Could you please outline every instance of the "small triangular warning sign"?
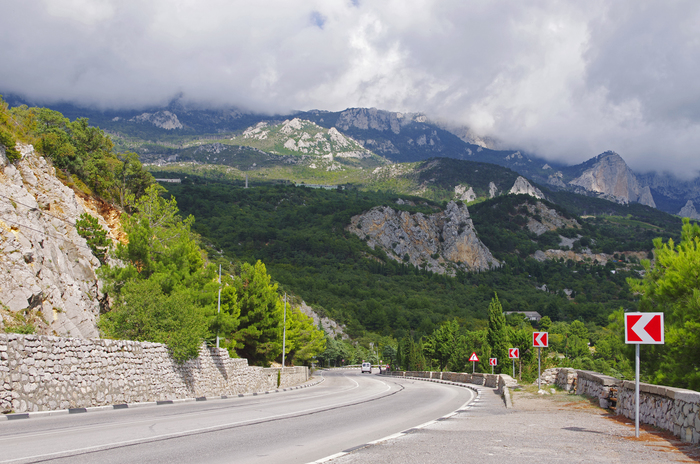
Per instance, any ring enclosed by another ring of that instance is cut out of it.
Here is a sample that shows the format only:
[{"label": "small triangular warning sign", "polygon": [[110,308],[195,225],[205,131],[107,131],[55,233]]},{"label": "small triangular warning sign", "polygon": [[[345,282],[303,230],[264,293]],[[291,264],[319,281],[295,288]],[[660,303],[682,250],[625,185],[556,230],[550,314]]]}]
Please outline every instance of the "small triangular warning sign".
[{"label": "small triangular warning sign", "polygon": [[478,362],[479,360],[479,359],[476,353],[474,352],[470,355],[469,361],[474,362]]}]

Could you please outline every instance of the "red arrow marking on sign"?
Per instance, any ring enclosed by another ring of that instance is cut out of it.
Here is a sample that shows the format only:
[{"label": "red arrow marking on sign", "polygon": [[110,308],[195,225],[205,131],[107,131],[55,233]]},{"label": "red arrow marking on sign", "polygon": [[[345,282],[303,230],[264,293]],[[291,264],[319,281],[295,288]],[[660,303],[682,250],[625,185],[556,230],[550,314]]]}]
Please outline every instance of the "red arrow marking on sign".
[{"label": "red arrow marking on sign", "polygon": [[647,334],[648,334],[656,341],[661,341],[662,337],[662,333],[663,329],[661,323],[661,319],[660,315],[655,317],[652,317],[648,324],[644,328]]},{"label": "red arrow marking on sign", "polygon": [[547,332],[537,332],[533,333],[533,346],[540,347],[545,347],[548,345],[547,340]]},{"label": "red arrow marking on sign", "polygon": [[517,348],[510,348],[509,351],[509,358],[519,358],[519,349]]},{"label": "red arrow marking on sign", "polygon": [[642,315],[628,315],[627,318],[628,327],[631,327],[628,331],[628,335],[627,337],[629,342],[643,342],[642,338],[639,336],[635,330],[635,326],[642,317]]},{"label": "red arrow marking on sign", "polygon": [[641,314],[626,314],[626,343],[663,344],[663,313],[643,313]]}]

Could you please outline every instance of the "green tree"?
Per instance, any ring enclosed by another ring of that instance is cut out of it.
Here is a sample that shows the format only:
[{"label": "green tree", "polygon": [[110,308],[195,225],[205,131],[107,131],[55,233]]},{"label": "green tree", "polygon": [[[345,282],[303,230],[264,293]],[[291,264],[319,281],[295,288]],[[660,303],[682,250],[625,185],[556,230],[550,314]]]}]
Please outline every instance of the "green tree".
[{"label": "green tree", "polygon": [[640,308],[644,311],[657,311],[665,313],[665,346],[645,347],[646,352],[655,353],[651,356],[653,369],[651,373],[653,382],[673,386],[700,390],[700,226],[684,217],[680,244],[676,245],[671,238],[666,244],[660,238],[654,239],[655,264],[653,268],[648,260],[643,261],[645,275],[643,279],[629,279],[628,282],[633,290],[641,295]]},{"label": "green tree", "polygon": [[424,343],[424,349],[431,366],[435,367],[439,370],[444,370],[453,356],[456,348],[459,329],[459,323],[455,320],[444,322],[427,337]]},{"label": "green tree", "polygon": [[497,295],[494,295],[488,309],[488,319],[487,342],[490,349],[490,357],[496,357],[499,363],[493,371],[497,373],[501,372],[503,364],[508,357],[508,350],[509,346],[508,333],[505,317],[503,313],[503,309]]},{"label": "green tree", "polygon": [[108,253],[111,247],[111,242],[107,235],[107,233],[98,222],[97,218],[87,213],[83,213],[76,222],[76,230],[81,237],[85,238],[87,243],[93,254],[97,257],[101,264],[105,264]]},{"label": "green tree", "polygon": [[217,312],[215,306],[218,287],[214,265],[205,265],[205,255],[197,243],[198,237],[191,229],[193,217],[184,220],[179,216],[175,199],[167,200],[159,195],[163,188],[153,184],[136,204],[136,213],[130,217],[124,217],[122,222],[128,238],[128,245],[119,244],[115,253],[124,266],[102,266],[100,272],[106,284],[105,289],[114,301],[109,311],[101,316],[99,325],[105,337],[157,342],[167,344],[175,359],[182,361],[197,356],[202,342],[209,336],[208,326],[210,318]]},{"label": "green tree", "polygon": [[16,149],[16,139],[14,132],[16,131],[15,126],[14,119],[9,111],[7,103],[0,97],[0,146],[4,147],[6,156],[11,163],[19,159],[21,155]]},{"label": "green tree", "polygon": [[260,260],[253,265],[246,263],[242,265],[240,275],[235,281],[236,291],[239,296],[240,311],[240,323],[238,331],[233,335],[237,352],[243,357],[247,358],[251,364],[267,366],[281,354],[281,333],[279,329],[282,325],[283,303],[277,291],[277,283],[273,284],[265,266]]},{"label": "green tree", "polygon": [[313,323],[313,319],[305,314],[297,308],[292,308],[290,304],[287,309],[287,336],[285,346],[286,355],[285,364],[294,365],[295,362],[301,364],[308,365],[314,357],[324,352],[326,347],[326,339],[322,330],[318,329]]}]

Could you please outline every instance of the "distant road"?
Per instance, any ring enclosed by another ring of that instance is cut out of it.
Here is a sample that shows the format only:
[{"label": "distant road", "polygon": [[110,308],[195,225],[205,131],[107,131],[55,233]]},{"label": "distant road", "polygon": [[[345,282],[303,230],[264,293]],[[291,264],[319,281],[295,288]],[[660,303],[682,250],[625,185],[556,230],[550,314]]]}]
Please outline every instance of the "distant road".
[{"label": "distant road", "polygon": [[326,379],[315,387],[271,394],[202,402],[193,402],[45,417],[0,422],[0,463],[46,462],[55,463],[120,463],[127,462],[150,463],[307,463],[393,434],[438,418],[459,408],[475,396],[469,389],[427,382],[406,380],[360,373],[359,369],[325,371],[315,374]]}]

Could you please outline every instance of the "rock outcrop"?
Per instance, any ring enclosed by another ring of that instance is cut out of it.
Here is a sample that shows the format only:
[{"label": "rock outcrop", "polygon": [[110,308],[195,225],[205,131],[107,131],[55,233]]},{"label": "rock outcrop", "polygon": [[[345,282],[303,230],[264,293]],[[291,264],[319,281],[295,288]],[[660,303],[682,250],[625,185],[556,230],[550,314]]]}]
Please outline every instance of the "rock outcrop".
[{"label": "rock outcrop", "polygon": [[303,301],[302,301],[299,308],[305,315],[312,318],[315,326],[317,327],[321,326],[328,335],[334,339],[338,336],[344,340],[349,339],[349,337],[344,331],[344,327],[331,319],[327,317],[319,315],[313,308],[309,306]]},{"label": "rock outcrop", "polygon": [[647,206],[656,207],[650,188],[641,186],[634,174],[619,155],[613,152],[605,152],[597,157],[592,166],[584,171],[580,176],[569,182],[570,185],[582,187],[586,190],[600,194],[605,198],[623,204],[638,202]]},{"label": "rock outcrop", "polygon": [[684,207],[679,211],[678,215],[682,217],[686,217],[691,219],[700,220],[700,214],[695,210],[694,204],[692,200],[688,200]]},{"label": "rock outcrop", "polygon": [[179,120],[176,114],[166,110],[164,111],[160,111],[153,113],[143,113],[128,120],[131,122],[150,123],[157,127],[167,130],[181,129],[184,127]]},{"label": "rock outcrop", "polygon": [[508,193],[513,194],[526,194],[534,197],[540,199],[545,199],[544,194],[538,189],[534,187],[523,177],[519,176],[516,180],[513,186]]},{"label": "rock outcrop", "polygon": [[455,200],[467,202],[468,203],[476,200],[477,196],[472,187],[468,187],[462,184],[454,186],[454,196]]},{"label": "rock outcrop", "polygon": [[559,214],[555,209],[549,208],[541,202],[536,202],[536,205],[528,204],[525,205],[531,215],[536,216],[529,218],[527,225],[529,230],[539,236],[548,231],[553,231],[559,228],[580,228],[580,224],[574,219],[568,219]]},{"label": "rock outcrop", "polygon": [[468,271],[479,271],[497,268],[500,264],[478,238],[466,206],[451,201],[444,212],[427,215],[395,210],[389,207],[377,207],[367,212],[352,218],[348,230],[366,240],[370,247],[379,247],[386,252],[389,257],[397,261],[404,262],[441,274],[447,273],[453,275],[457,269]]},{"label": "rock outcrop", "polygon": [[[55,169],[29,145],[20,146],[22,158],[12,165],[0,150],[0,315],[0,327],[10,325],[18,317],[31,317],[38,334],[88,338],[97,337],[96,317],[99,313],[99,301],[101,294],[95,271],[99,263],[75,228],[75,222],[86,209],[85,202],[55,176]],[[105,220],[98,215],[98,219],[107,230]]]},{"label": "rock outcrop", "polygon": [[341,130],[346,131],[352,127],[365,130],[370,129],[381,131],[390,131],[396,134],[400,133],[401,127],[412,122],[426,122],[427,118],[419,114],[408,114],[379,110],[375,108],[350,108],[342,112],[339,117],[336,124]]}]

